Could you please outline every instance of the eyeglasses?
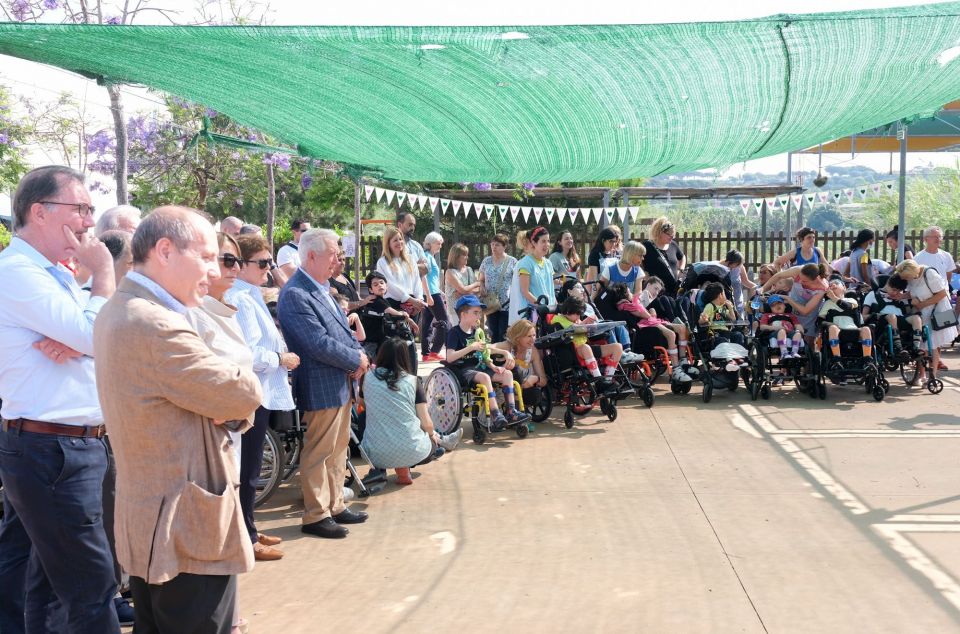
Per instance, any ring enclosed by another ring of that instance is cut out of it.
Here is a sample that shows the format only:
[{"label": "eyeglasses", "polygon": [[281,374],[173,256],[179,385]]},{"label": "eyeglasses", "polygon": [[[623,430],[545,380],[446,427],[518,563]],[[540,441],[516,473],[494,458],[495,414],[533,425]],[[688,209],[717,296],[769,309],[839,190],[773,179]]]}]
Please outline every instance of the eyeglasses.
[{"label": "eyeglasses", "polygon": [[265,259],[251,260],[242,260],[242,262],[249,264],[255,264],[261,269],[265,269],[269,268],[272,264],[273,260],[269,258]]},{"label": "eyeglasses", "polygon": [[218,260],[223,264],[224,268],[231,269],[237,266],[242,269],[245,261],[238,257],[232,254],[226,253],[218,256]]},{"label": "eyeglasses", "polygon": [[56,201],[37,201],[41,204],[54,205],[59,205],[73,207],[81,218],[85,218],[91,216],[95,213],[95,207],[84,203],[71,203]]}]

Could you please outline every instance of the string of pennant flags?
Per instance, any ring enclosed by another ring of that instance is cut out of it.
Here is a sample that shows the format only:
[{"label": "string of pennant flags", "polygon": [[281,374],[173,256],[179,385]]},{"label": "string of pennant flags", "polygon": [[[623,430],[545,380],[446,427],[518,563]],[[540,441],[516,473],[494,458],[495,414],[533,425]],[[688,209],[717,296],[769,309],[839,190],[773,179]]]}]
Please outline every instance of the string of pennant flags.
[{"label": "string of pennant flags", "polygon": [[[418,209],[436,211],[439,205],[440,213],[467,218],[490,219],[499,211],[501,222],[509,218],[513,222],[520,216],[527,223],[532,215],[536,222],[557,220],[562,223],[568,220],[572,223],[580,221],[598,223],[604,215],[608,223],[637,219],[640,207],[632,206],[575,208],[563,207],[541,207],[473,202],[434,197],[371,186],[364,186],[365,200],[397,207],[401,209],[407,204],[411,210]],[[768,210],[781,209],[786,211],[791,208],[799,210],[805,205],[812,210],[816,205],[851,203],[864,200],[871,196],[889,195],[894,191],[895,181],[885,181],[837,190],[812,192],[764,198],[750,198],[738,199],[742,212],[747,215],[751,210],[760,215],[765,203]]]}]

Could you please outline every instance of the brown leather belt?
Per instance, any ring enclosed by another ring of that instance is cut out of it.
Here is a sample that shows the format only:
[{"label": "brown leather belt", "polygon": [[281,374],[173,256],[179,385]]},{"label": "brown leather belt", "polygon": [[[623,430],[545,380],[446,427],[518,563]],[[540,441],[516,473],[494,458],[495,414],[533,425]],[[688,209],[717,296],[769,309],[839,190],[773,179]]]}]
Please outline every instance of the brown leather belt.
[{"label": "brown leather belt", "polygon": [[77,426],[46,422],[19,418],[20,419],[9,420],[3,419],[1,429],[5,432],[11,429],[27,432],[52,435],[59,435],[75,437],[81,437],[102,438],[106,433],[104,425],[94,426]]}]

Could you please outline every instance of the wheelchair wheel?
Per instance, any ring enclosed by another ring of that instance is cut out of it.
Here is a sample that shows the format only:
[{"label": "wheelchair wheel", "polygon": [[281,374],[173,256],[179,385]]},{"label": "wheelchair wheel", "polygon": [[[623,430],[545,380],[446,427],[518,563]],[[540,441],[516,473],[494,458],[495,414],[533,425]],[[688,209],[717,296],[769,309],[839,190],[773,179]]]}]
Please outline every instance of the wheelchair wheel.
[{"label": "wheelchair wheel", "polygon": [[708,381],[704,383],[702,394],[702,398],[704,403],[709,403],[712,398],[713,392],[713,383]]},{"label": "wheelchair wheel", "polygon": [[938,394],[943,391],[944,386],[943,382],[939,379],[932,379],[927,382],[926,386],[931,394]]},{"label": "wheelchair wheel", "polygon": [[616,403],[612,401],[608,407],[608,410],[606,414],[609,421],[613,422],[617,419],[618,413]]},{"label": "wheelchair wheel", "polygon": [[692,387],[692,382],[689,382],[681,384],[680,393],[685,395],[689,393]]},{"label": "wheelchair wheel", "polygon": [[552,411],[553,403],[553,399],[552,390],[548,384],[541,389],[540,395],[540,399],[538,403],[525,404],[527,413],[531,415],[532,422],[539,423],[548,419]]},{"label": "wheelchair wheel", "polygon": [[515,426],[516,433],[518,437],[522,439],[528,437],[529,429],[525,423],[522,423]]},{"label": "wheelchair wheel", "polygon": [[913,386],[917,385],[921,368],[922,368],[922,362],[918,360],[914,362],[906,363],[900,365],[900,374],[902,378],[907,386]]},{"label": "wheelchair wheel", "polygon": [[572,411],[568,409],[564,416],[564,424],[567,429],[573,429],[575,421],[574,415]]},{"label": "wheelchair wheel", "polygon": [[822,381],[817,381],[817,395],[820,400],[826,400],[827,390],[826,384]]},{"label": "wheelchair wheel", "polygon": [[484,444],[487,437],[487,433],[485,429],[474,419],[473,426],[473,440],[475,444],[480,445]]},{"label": "wheelchair wheel", "polygon": [[644,404],[647,408],[651,408],[654,404],[655,396],[653,390],[649,386],[645,386],[638,389],[638,394]]},{"label": "wheelchair wheel", "polygon": [[275,430],[268,428],[263,445],[263,458],[255,493],[254,506],[258,507],[267,501],[278,488],[282,480],[285,462],[284,444]]},{"label": "wheelchair wheel", "polygon": [[760,392],[761,397],[765,400],[769,400],[771,395],[771,388],[770,383],[764,381],[761,387]]},{"label": "wheelchair wheel", "polygon": [[425,392],[428,405],[428,410],[436,430],[441,434],[447,434],[452,433],[458,429],[462,421],[464,405],[463,394],[457,378],[451,370],[443,366],[432,371],[427,380]]},{"label": "wheelchair wheel", "polygon": [[879,402],[883,400],[886,393],[881,385],[877,384],[872,391],[872,395],[875,401]]}]

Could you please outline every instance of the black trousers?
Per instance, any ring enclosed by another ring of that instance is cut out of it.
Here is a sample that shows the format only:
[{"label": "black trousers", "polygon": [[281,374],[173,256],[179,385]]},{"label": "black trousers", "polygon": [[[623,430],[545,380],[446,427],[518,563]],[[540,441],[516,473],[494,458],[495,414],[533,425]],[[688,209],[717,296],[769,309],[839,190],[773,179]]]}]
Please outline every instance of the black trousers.
[{"label": "black trousers", "polygon": [[448,319],[444,297],[442,293],[432,294],[433,305],[425,308],[421,315],[421,351],[424,356],[429,352],[438,353],[445,343],[448,330],[450,326]]},{"label": "black trousers", "polygon": [[238,493],[245,524],[252,543],[257,543],[258,532],[254,520],[254,502],[263,459],[263,446],[272,412],[261,406],[255,411],[254,426],[242,435],[241,440],[240,482]]},{"label": "black trousers", "polygon": [[131,576],[130,584],[134,602],[135,618],[135,631],[139,634],[230,634],[234,615],[237,588],[235,575],[201,575],[182,573],[173,579],[160,585],[147,584],[143,578]]}]

